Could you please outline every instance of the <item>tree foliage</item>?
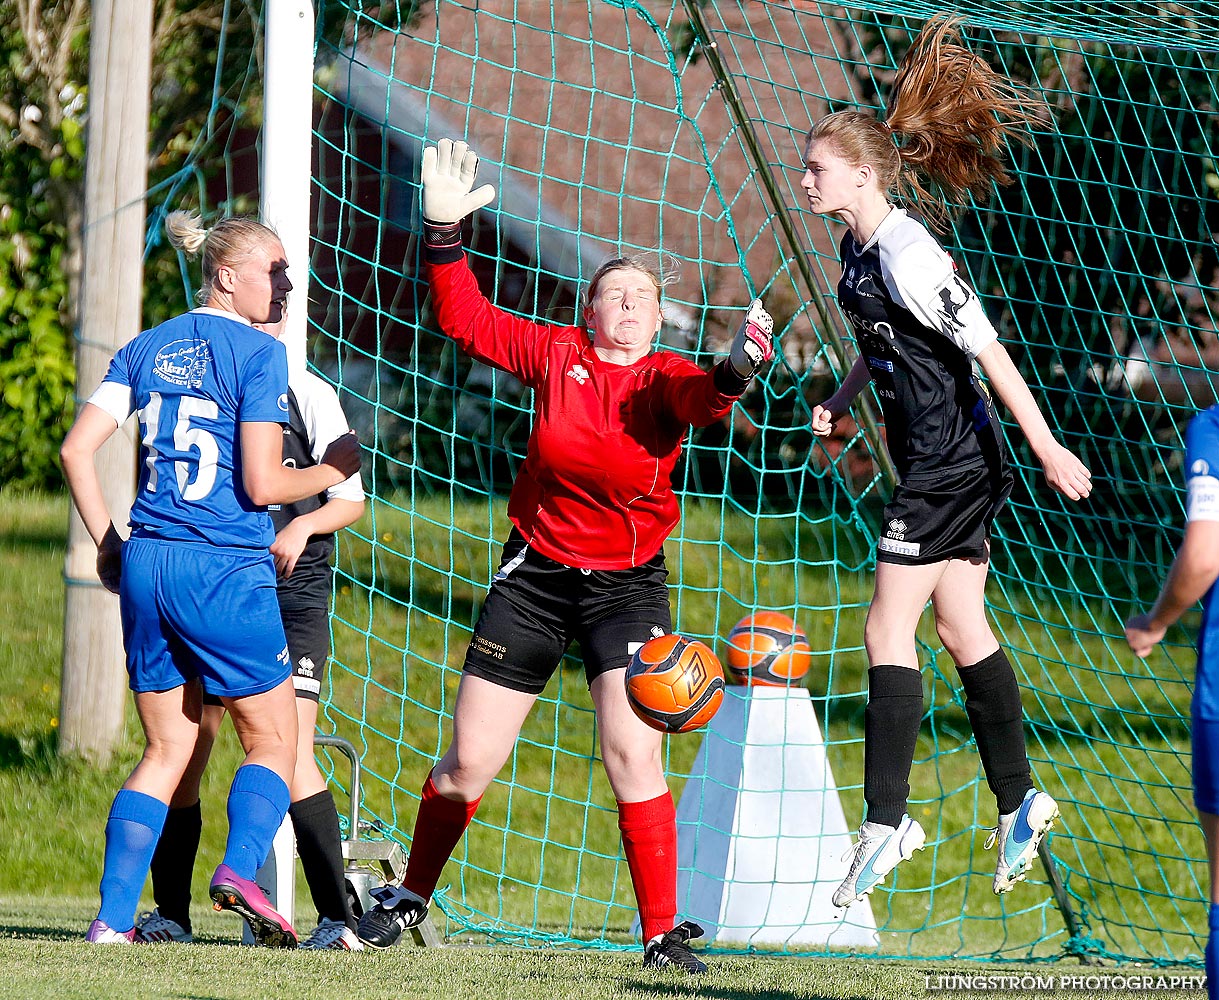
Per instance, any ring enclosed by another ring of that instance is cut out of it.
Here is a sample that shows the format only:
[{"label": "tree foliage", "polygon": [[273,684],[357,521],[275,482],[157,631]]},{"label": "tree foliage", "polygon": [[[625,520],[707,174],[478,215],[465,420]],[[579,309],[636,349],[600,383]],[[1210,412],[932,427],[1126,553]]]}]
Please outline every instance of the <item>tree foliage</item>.
[{"label": "tree foliage", "polygon": [[[89,40],[89,5],[83,0],[44,6],[36,0],[0,0],[0,360],[0,482],[55,489],[63,482],[56,455],[74,409],[75,339],[80,285]],[[257,7],[237,3],[225,4],[159,0],[154,7],[148,164],[150,189],[204,186],[209,175],[223,169],[237,121],[257,112],[247,97],[261,73],[252,55],[261,48]],[[184,301],[177,264],[161,250],[150,263],[145,288],[146,316],[163,317]]]},{"label": "tree foliage", "polygon": [[0,0],[0,482],[31,486],[56,485],[60,479],[56,455],[63,427],[73,408],[74,365],[72,339],[74,276],[79,274],[80,190],[83,179],[83,70],[87,59],[84,28],[87,6],[81,1],[53,5],[45,11],[29,0]]},{"label": "tree foliage", "polygon": [[[63,483],[56,455],[74,408],[76,306],[80,281],[90,10],[87,0],[0,0],[0,482],[55,489]],[[149,244],[145,269],[144,323],[151,326],[180,310],[188,300],[180,260],[159,238],[162,212],[181,205],[201,209],[206,216],[257,212],[257,134],[262,118],[262,2],[251,0],[153,0],[150,119],[148,136]],[[419,3],[365,4],[354,14],[343,4],[319,3],[318,33],[329,45],[342,44],[353,31],[395,27],[416,16]]]}]

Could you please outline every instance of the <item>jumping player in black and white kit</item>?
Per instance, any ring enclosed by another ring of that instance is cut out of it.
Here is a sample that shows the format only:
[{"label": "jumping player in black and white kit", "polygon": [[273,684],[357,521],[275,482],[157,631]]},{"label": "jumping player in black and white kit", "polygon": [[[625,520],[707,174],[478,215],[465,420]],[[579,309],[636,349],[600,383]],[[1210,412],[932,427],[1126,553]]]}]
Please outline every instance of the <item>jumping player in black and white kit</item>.
[{"label": "jumping player in black and white kit", "polygon": [[[269,508],[276,537],[270,547],[277,575],[276,597],[287,641],[298,717],[297,765],[289,786],[291,817],[302,866],[319,919],[318,926],[299,946],[306,949],[361,950],[346,889],[337,807],[316,762],[313,745],[321,687],[330,653],[329,608],[333,576],[331,564],[336,531],[357,521],[364,511],[364,494],[358,473],[321,494]],[[191,940],[190,887],[201,832],[200,783],[225,709],[205,694],[202,718],[193,757],[173,796],[163,832],[151,865],[155,909],[140,916],[136,923],[136,940],[148,943]],[[288,422],[283,426],[282,465],[294,469],[311,468],[319,461],[318,445],[348,432],[347,422],[334,389],[312,373],[302,370],[289,373]],[[282,331],[283,322],[259,328],[275,337]]]},{"label": "jumping player in black and white kit", "polygon": [[841,243],[840,304],[854,331],[860,355],[836,393],[813,411],[812,430],[825,437],[870,380],[884,412],[887,444],[900,480],[886,509],[864,639],[869,661],[869,699],[865,715],[865,817],[847,877],[833,895],[835,905],[846,907],[867,894],[926,841],[921,825],[906,814],[910,773],[924,703],[914,634],[924,608],[931,601],[940,639],[957,665],[987,781],[997,800],[998,822],[987,845],[998,843],[993,891],[1004,894],[1026,876],[1041,839],[1059,814],[1054,799],[1033,787],[1025,744],[1019,687],[1012,666],[985,618],[990,526],[1013,486],[989,386],[1023,430],[1053,489],[1076,501],[1091,491],[1090,472],[1053,435],[975,294],[923,222],[889,202],[890,191],[914,197],[931,221],[944,222],[948,209],[922,182],[928,178],[950,199],[1009,181],[1001,158],[1006,139],[1045,116],[1045,109],[961,45],[955,19],[940,17],[927,23],[900,65],[884,120],[855,111],[836,112],[819,121],[807,137],[802,185],[813,212],[834,216],[849,227]]}]

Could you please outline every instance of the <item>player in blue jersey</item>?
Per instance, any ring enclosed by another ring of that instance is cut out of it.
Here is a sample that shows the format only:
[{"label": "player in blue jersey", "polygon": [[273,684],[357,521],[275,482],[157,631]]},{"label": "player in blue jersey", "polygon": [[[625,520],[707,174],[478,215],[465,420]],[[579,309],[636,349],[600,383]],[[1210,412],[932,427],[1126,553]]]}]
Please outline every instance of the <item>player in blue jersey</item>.
[{"label": "player in blue jersey", "polygon": [[1002,155],[1006,138],[1042,117],[1045,109],[961,45],[955,19],[940,17],[928,22],[899,66],[884,119],[855,111],[836,112],[816,123],[807,137],[802,185],[812,212],[833,216],[848,226],[841,245],[840,305],[855,334],[860,355],[835,394],[813,410],[813,433],[826,436],[865,385],[872,382],[884,412],[887,445],[900,479],[886,510],[864,640],[869,662],[869,698],[865,713],[865,818],[847,875],[832,899],[846,907],[867,894],[926,841],[923,829],[907,812],[911,766],[924,707],[915,632],[928,600],[933,604],[938,635],[957,665],[987,781],[997,801],[995,893],[1004,893],[1026,876],[1041,839],[1059,813],[1053,798],[1033,787],[1023,731],[1023,715],[1017,679],[986,618],[984,597],[991,525],[1013,485],[990,390],[1007,406],[1037,455],[1049,485],[1073,501],[1089,496],[1091,474],[1078,458],[1056,441],[973,291],[925,224],[892,203],[892,194],[913,196],[928,218],[944,221],[949,213],[932,189],[952,199],[1007,181]]},{"label": "player in blue jersey", "polygon": [[1189,425],[1186,440],[1186,524],[1184,538],[1151,611],[1131,617],[1124,626],[1127,640],[1135,655],[1146,657],[1184,613],[1202,600],[1203,610],[1197,645],[1197,670],[1192,705],[1193,775],[1195,803],[1206,842],[1210,875],[1209,936],[1205,954],[1208,994],[1211,1000],[1219,1000],[1219,602],[1215,601],[1214,585],[1219,575],[1219,407],[1213,407],[1197,415]]},{"label": "player in blue jersey", "polygon": [[[250,325],[279,321],[290,287],[283,248],[273,231],[251,220],[224,220],[209,232],[187,213],[171,213],[166,223],[172,243],[190,253],[203,250],[203,307],[141,333],[116,353],[100,386],[81,409],[60,453],[75,505],[98,548],[98,573],[104,586],[119,594],[129,682],[147,743],[140,761],[116,796],[108,817],[100,910],[86,937],[94,943],[131,942],[135,910],[172,793],[186,768],[198,733],[203,691],[220,697],[229,710],[247,756],[235,776],[228,799],[230,829],[224,859],[211,881],[211,896],[220,906],[241,913],[264,944],[296,946],[295,931],[269,904],[253,880],[287,808],[296,755],[297,727],[288,653],[275,595],[274,534],[265,505],[298,501],[344,481],[359,469],[359,447],[352,434],[336,439],[313,469],[287,469],[281,462],[282,428],[288,414],[286,357],[283,346]],[[140,473],[126,543],[116,532],[93,461],[99,448],[133,412],[140,422]]]},{"label": "player in blue jersey", "polygon": [[[330,653],[329,607],[333,574],[330,562],[335,543],[334,532],[356,522],[364,511],[364,494],[358,474],[320,494],[269,509],[276,536],[271,548],[278,574],[277,599],[289,649],[297,707],[299,741],[289,809],[301,864],[320,922],[299,947],[314,950],[361,950],[347,891],[337,808],[315,758],[313,745],[321,687]],[[152,885],[156,907],[136,920],[136,941],[146,943],[192,941],[190,910],[191,882],[201,833],[200,784],[225,710],[219,699],[205,694],[199,735],[192,759],[170,803],[166,822],[151,863]],[[315,375],[302,369],[289,372],[289,417],[283,432],[283,464],[294,469],[318,465],[326,444],[349,431],[335,389]],[[266,333],[279,337],[283,322],[266,327]]]}]

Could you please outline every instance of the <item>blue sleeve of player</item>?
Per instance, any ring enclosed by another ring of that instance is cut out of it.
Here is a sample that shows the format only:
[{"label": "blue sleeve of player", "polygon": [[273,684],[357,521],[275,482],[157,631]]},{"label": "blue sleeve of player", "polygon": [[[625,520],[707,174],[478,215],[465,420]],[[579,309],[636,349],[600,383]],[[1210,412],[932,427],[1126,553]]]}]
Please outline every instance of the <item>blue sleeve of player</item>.
[{"label": "blue sleeve of player", "polygon": [[99,385],[88,398],[87,402],[105,411],[121,426],[136,408],[135,391],[131,375],[130,350],[125,346],[111,359],[106,373]]},{"label": "blue sleeve of player", "polygon": [[238,417],[239,422],[266,422],[287,423],[289,416],[287,391],[288,387],[288,375],[286,351],[281,342],[268,338],[267,343],[251,353],[242,370]]},{"label": "blue sleeve of player", "polygon": [[1197,414],[1189,423],[1186,434],[1186,481],[1198,475],[1219,477],[1219,405]]},{"label": "blue sleeve of player", "polygon": [[129,360],[130,342],[118,350],[112,358],[102,382],[114,382],[132,388],[133,384],[131,377]]},{"label": "blue sleeve of player", "polygon": [[1187,521],[1219,521],[1219,406],[1200,413],[1191,421],[1186,434],[1186,491],[1185,504]]}]

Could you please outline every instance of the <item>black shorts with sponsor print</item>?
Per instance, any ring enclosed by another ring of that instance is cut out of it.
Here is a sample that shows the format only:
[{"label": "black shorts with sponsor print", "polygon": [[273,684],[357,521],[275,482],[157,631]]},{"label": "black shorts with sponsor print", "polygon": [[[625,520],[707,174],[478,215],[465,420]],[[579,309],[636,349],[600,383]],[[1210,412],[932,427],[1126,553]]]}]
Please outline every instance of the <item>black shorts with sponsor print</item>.
[{"label": "black shorts with sponsor print", "polygon": [[[331,648],[329,613],[327,608],[310,607],[306,608],[281,608],[281,616],[291,660],[292,678],[296,697],[318,702]],[[203,698],[204,704],[221,704],[220,700],[205,693]]]},{"label": "black shorts with sponsor print", "polygon": [[641,566],[624,570],[585,570],[569,567],[531,550],[518,530],[513,529],[505,544],[499,569],[491,584],[466,655],[464,671],[502,687],[530,694],[542,692],[571,643],[579,643],[588,683],[604,672],[626,666],[633,651],[649,639],[673,631],[663,551]]},{"label": "black shorts with sponsor print", "polygon": [[951,559],[989,559],[990,527],[1010,495],[1014,480],[1005,463],[996,471],[985,465],[957,471],[931,484],[910,485],[899,483],[885,509],[877,551],[877,561],[901,565],[926,565]]}]

